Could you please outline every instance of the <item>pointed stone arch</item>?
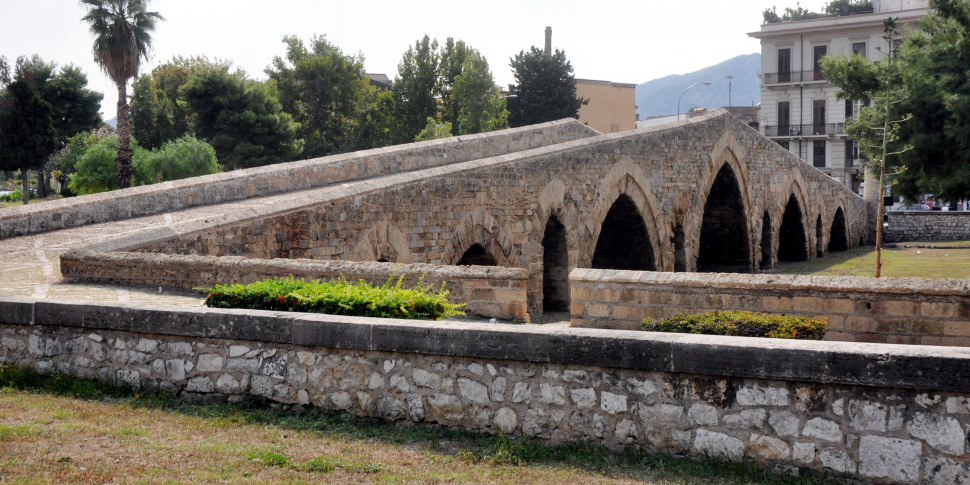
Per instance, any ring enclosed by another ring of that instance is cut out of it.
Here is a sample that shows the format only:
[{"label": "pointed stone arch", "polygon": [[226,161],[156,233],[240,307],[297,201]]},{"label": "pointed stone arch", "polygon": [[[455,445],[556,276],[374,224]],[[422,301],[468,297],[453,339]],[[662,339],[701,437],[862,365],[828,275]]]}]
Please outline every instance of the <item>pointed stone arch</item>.
[{"label": "pointed stone arch", "polygon": [[621,193],[605,216],[598,235],[590,268],[650,271],[656,270],[656,258],[644,219],[636,205],[628,195]]},{"label": "pointed stone arch", "polygon": [[802,205],[795,193],[791,193],[784,208],[778,238],[778,261],[801,261],[809,259],[807,232],[805,228],[805,217]]},{"label": "pointed stone arch", "polygon": [[570,302],[568,274],[570,270],[565,226],[554,215],[549,217],[544,230],[544,235],[542,243],[543,251],[543,311],[568,311]]},{"label": "pointed stone arch", "polygon": [[829,233],[828,252],[837,252],[849,250],[849,239],[848,226],[843,208],[841,206],[836,209],[831,225]]},{"label": "pointed stone arch", "polygon": [[381,261],[407,264],[415,261],[410,249],[407,237],[386,219],[382,219],[379,223],[365,233],[360,239],[351,254],[351,260],[358,261]]},{"label": "pointed stone arch", "polygon": [[659,271],[669,271],[673,269],[673,261],[663,256],[669,253],[670,239],[667,229],[659,224],[656,209],[658,205],[649,191],[649,179],[639,166],[631,161],[625,160],[616,163],[600,182],[598,189],[598,200],[586,215],[583,224],[588,235],[579,247],[579,267],[591,267],[594,255],[607,215],[621,196],[625,196],[636,209],[642,221],[652,256],[655,269]]},{"label": "pointed stone arch", "polygon": [[[585,225],[580,222],[577,206],[568,193],[567,186],[559,179],[552,179],[540,192],[536,202],[536,209],[532,218],[530,237],[523,250],[524,266],[530,271],[529,296],[529,314],[534,315],[541,315],[545,307],[546,285],[548,278],[556,278],[560,281],[555,290],[556,294],[565,294],[568,302],[568,273],[579,265],[580,257],[580,247],[583,241],[590,237]],[[565,238],[565,268],[563,265],[561,247],[556,252],[557,258],[555,264],[551,266],[546,264],[547,229],[553,219],[562,225]],[[558,268],[550,272],[551,268]]]},{"label": "pointed stone arch", "polygon": [[696,267],[698,271],[729,272],[749,272],[753,269],[750,244],[749,222],[747,216],[746,201],[739,182],[731,163],[725,161],[710,184],[705,201],[701,223]]},{"label": "pointed stone arch", "polygon": [[513,249],[512,240],[494,218],[482,208],[465,216],[459,223],[450,242],[445,248],[442,257],[442,264],[455,265],[474,245],[478,245],[482,250],[492,256],[497,266],[511,267],[515,253]]}]

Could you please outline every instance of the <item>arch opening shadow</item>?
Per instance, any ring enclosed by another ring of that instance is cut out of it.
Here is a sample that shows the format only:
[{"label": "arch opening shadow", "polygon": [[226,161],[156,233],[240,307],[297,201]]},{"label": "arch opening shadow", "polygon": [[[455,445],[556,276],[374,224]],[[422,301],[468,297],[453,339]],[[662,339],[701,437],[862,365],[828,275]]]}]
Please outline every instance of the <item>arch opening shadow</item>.
[{"label": "arch opening shadow", "polygon": [[465,251],[460,259],[456,264],[460,266],[476,265],[481,266],[497,266],[496,258],[483,247],[477,243],[471,246]]},{"label": "arch opening shadow", "polygon": [[718,173],[711,187],[705,206],[700,238],[698,261],[698,271],[717,272],[749,272],[751,268],[747,219],[744,210],[744,205],[738,182],[734,172],[728,164],[724,164]]},{"label": "arch opening shadow", "polygon": [[778,257],[779,261],[803,261],[808,259],[807,240],[802,219],[802,212],[798,202],[793,193],[789,199],[786,205],[779,234],[779,242]]},{"label": "arch opening shadow", "polygon": [[766,211],[763,216],[761,242],[761,252],[760,269],[769,269],[772,265],[772,250],[771,227],[771,221],[769,213]]},{"label": "arch opening shadow", "polygon": [[846,223],[844,214],[841,207],[839,207],[834,216],[830,232],[830,238],[828,246],[828,252],[838,252],[848,250],[847,224]]},{"label": "arch opening shadow", "polygon": [[821,215],[818,215],[816,222],[816,253],[817,257],[824,257],[824,249],[822,223],[823,225]]},{"label": "arch opening shadow", "polygon": [[644,220],[632,200],[627,195],[621,195],[613,204],[604,219],[596,245],[591,266],[595,269],[611,269],[653,271],[656,267],[653,251]]},{"label": "arch opening shadow", "polygon": [[543,311],[568,311],[570,302],[568,279],[569,270],[568,263],[568,250],[565,226],[553,215],[547,222],[542,243],[543,249]]}]

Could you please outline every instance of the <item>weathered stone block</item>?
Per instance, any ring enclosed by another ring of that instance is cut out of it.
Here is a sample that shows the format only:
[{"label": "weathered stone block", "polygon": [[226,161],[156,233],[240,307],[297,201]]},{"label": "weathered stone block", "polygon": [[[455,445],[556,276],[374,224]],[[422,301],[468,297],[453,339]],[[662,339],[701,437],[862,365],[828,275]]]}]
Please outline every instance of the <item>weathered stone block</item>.
[{"label": "weathered stone block", "polygon": [[887,478],[905,483],[916,483],[920,478],[920,471],[922,447],[919,442],[894,438],[890,438],[874,435],[863,435],[860,441],[859,448],[859,474],[864,477],[875,478]]}]

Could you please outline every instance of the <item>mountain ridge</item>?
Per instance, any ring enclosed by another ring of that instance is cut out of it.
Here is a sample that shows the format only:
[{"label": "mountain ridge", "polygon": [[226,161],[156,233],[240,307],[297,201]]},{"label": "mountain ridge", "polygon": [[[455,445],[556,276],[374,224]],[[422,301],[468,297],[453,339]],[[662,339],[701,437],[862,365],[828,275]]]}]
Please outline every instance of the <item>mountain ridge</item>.
[{"label": "mountain ridge", "polygon": [[[683,93],[683,98],[680,104],[680,112],[686,112],[692,107],[702,107],[712,109],[728,106],[728,75],[736,76],[731,83],[731,103],[735,106],[748,106],[760,103],[760,80],[758,74],[761,64],[761,53],[754,53],[737,56],[690,73],[669,75],[636,85],[635,98],[639,119],[677,114],[677,101]],[[712,82],[710,87],[698,86],[684,93],[684,89],[693,84],[703,82]]]}]

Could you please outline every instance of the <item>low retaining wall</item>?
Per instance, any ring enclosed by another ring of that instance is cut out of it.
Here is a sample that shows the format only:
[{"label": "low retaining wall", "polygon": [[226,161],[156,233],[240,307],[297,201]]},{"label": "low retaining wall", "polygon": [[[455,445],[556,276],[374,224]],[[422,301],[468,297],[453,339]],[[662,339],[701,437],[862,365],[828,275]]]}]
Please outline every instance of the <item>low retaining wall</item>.
[{"label": "low retaining wall", "polygon": [[964,483],[970,479],[970,460],[965,431],[970,425],[970,350],[953,348],[770,340],[551,327],[420,322],[264,312],[40,301],[0,298],[0,363],[124,383],[139,389],[159,389],[195,398],[238,399],[250,393],[284,404],[311,405],[390,420],[426,421],[493,433],[533,436],[549,441],[590,440],[613,447],[635,445],[670,453],[696,453],[735,458],[748,457],[769,466],[846,475],[877,483]]},{"label": "low retaining wall", "polygon": [[405,275],[405,285],[412,285],[422,278],[425,284],[439,286],[444,282],[451,302],[466,303],[466,313],[528,323],[527,298],[528,270],[515,268],[472,266],[443,266],[437,265],[334,261],[299,259],[251,259],[233,256],[224,257],[76,250],[61,255],[60,269],[65,280],[134,285],[191,288],[235,283],[246,284],[269,278],[292,276],[316,279],[332,279],[342,277],[352,281],[364,280],[374,284],[382,284],[392,277]]},{"label": "low retaining wall", "polygon": [[53,201],[27,206],[4,209],[0,214],[0,239],[77,226],[173,211],[199,206],[307,189],[390,174],[425,169],[454,163],[491,157],[599,135],[596,131],[571,118],[531,126],[362,151],[229,172]]},{"label": "low retaining wall", "polygon": [[887,211],[888,227],[885,235],[888,242],[920,241],[949,241],[970,239],[970,212],[964,211]]},{"label": "low retaining wall", "polygon": [[970,284],[965,280],[939,280],[908,278],[831,277],[752,274],[681,273],[575,269],[570,274],[572,326],[637,330],[645,318],[665,318],[682,313],[689,314],[720,310],[742,310],[780,314],[791,314],[827,317],[830,325],[825,340],[934,345],[970,346]]}]

